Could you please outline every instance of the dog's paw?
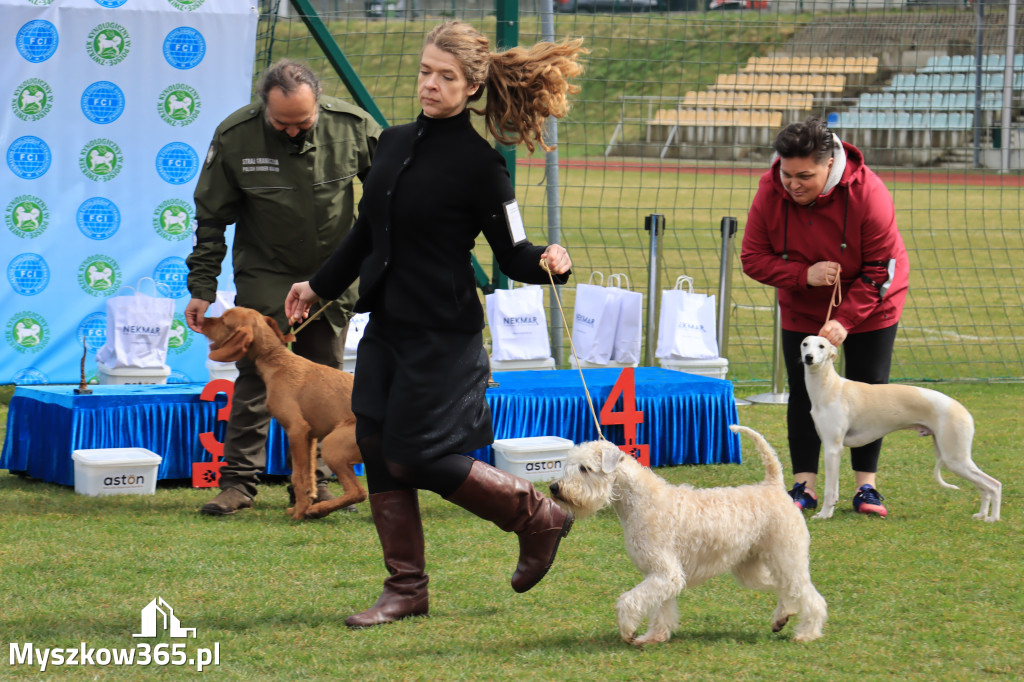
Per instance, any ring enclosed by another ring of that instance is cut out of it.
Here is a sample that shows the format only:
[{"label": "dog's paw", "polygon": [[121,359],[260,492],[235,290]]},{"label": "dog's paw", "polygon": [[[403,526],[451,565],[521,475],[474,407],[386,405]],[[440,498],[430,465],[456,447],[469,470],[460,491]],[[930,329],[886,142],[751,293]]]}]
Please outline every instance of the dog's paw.
[{"label": "dog's paw", "polygon": [[330,512],[319,508],[322,505],[315,504],[305,511],[304,518],[307,519],[319,519],[324,518],[330,514]]},{"label": "dog's paw", "polygon": [[642,636],[634,639],[631,643],[633,646],[642,647],[648,644],[653,644],[667,642],[670,638],[670,632],[655,632],[649,631]]},{"label": "dog's paw", "polygon": [[833,510],[828,510],[822,509],[820,512],[812,516],[812,518],[819,519],[828,519],[832,518],[833,514]]},{"label": "dog's paw", "polygon": [[772,623],[771,629],[774,634],[780,631],[785,627],[789,620],[789,616],[786,616]]}]

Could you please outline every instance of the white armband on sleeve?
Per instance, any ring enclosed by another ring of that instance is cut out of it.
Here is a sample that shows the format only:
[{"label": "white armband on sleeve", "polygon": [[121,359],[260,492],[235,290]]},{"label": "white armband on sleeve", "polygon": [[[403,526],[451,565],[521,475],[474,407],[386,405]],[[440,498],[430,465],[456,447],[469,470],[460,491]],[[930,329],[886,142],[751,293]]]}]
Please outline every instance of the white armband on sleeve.
[{"label": "white armband on sleeve", "polygon": [[505,203],[504,206],[506,221],[513,247],[527,240],[525,229],[517,201],[514,199]]}]

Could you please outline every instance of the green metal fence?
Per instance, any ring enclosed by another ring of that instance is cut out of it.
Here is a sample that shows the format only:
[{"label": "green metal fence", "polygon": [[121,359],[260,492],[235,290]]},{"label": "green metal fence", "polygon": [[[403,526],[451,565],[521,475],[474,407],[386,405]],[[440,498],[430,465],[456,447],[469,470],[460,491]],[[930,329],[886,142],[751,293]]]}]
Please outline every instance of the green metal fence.
[{"label": "green metal fence", "polygon": [[[324,79],[327,92],[357,101],[329,58],[335,48],[345,59],[383,118],[390,123],[410,121],[419,111],[414,94],[418,55],[425,33],[444,18],[457,17],[475,24],[497,44],[499,32],[513,26],[522,45],[548,37],[583,37],[591,51],[571,113],[557,125],[558,150],[551,156],[520,152],[515,164],[517,191],[532,241],[545,242],[553,229],[572,254],[578,282],[595,272],[626,274],[634,288],[648,293],[649,237],[643,222],[650,213],[666,216],[659,280],[666,286],[682,274],[694,277],[696,291],[718,293],[724,216],[737,217],[740,237],[759,176],[767,169],[771,141],[781,125],[811,114],[827,118],[838,135],[858,145],[891,190],[912,266],[911,289],[895,352],[893,378],[900,380],[1019,380],[1024,378],[1024,279],[1015,265],[1024,259],[1022,231],[1024,60],[1024,39],[1015,33],[1006,5],[782,2],[761,10],[705,11],[625,11],[621,0],[613,11],[584,12],[585,0],[547,12],[540,1],[520,4],[518,14],[498,20],[495,6],[466,2],[313,2],[295,3],[316,16],[335,46],[316,38],[296,8],[263,3],[256,65],[261,67],[282,56],[306,59]],[[743,276],[735,252],[728,311],[730,380],[770,383],[773,364],[774,291]],[[549,318],[562,365],[568,345],[556,310]],[[489,276],[492,258],[482,239],[475,255]],[[562,288],[562,302],[571,314],[574,288]]]}]

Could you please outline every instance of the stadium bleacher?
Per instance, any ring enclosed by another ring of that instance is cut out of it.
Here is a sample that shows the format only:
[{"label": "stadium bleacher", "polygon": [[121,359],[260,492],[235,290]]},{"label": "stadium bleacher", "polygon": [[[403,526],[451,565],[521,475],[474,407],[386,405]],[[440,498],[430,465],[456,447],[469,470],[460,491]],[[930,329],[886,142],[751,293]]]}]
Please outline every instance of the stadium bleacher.
[{"label": "stadium bleacher", "polygon": [[[982,56],[980,75],[972,55],[933,56],[916,72],[897,73],[886,83],[878,82],[880,67],[878,57],[821,57],[774,55],[753,57],[735,73],[723,73],[704,91],[686,93],[673,109],[660,109],[647,117],[647,143],[662,143],[662,158],[673,144],[727,144],[740,138],[769,143],[783,121],[795,120],[841,101],[853,101],[852,107],[828,113],[829,126],[851,135],[862,145],[961,147],[977,123],[989,128],[1002,110],[1006,55],[992,54]],[[1013,99],[1024,91],[1024,53],[1014,56]],[[739,133],[727,129],[747,129]],[[980,82],[980,100],[976,105]]]},{"label": "stadium bleacher", "polygon": [[[976,59],[974,55],[960,55],[948,56],[944,55],[929,57],[926,66],[920,69],[918,73],[937,73],[970,72],[975,72]],[[1000,71],[1004,70],[1006,63],[1005,55],[1001,54],[982,55],[982,71]],[[1014,72],[1024,71],[1024,54],[1015,54],[1013,62],[1013,68]]]},{"label": "stadium bleacher", "polygon": [[[992,126],[1003,106],[1005,55],[992,54],[982,56],[980,79],[974,55],[934,56],[929,58],[926,65],[915,72],[897,74],[880,90],[862,93],[850,109],[831,112],[828,116],[829,125],[838,131],[876,131],[865,136],[859,133],[854,137],[864,144],[885,144],[895,146],[909,144],[961,145],[974,129],[976,110],[980,110],[979,124],[984,127]],[[1014,56],[1013,96],[1024,91],[1024,54]],[[905,131],[918,131],[923,135],[908,135]],[[977,102],[979,86],[981,99]]]},{"label": "stadium bleacher", "polygon": [[[664,157],[672,146],[750,144],[768,146],[784,121],[797,120],[818,109],[826,98],[841,96],[851,85],[873,79],[878,72],[879,59],[871,56],[845,57],[811,57],[770,55],[763,57],[753,57],[736,73],[719,74],[715,82],[704,91],[690,91],[678,100],[676,109],[659,109],[646,119],[648,143],[656,142],[662,144],[660,155]],[[617,135],[625,121],[620,121]]]}]

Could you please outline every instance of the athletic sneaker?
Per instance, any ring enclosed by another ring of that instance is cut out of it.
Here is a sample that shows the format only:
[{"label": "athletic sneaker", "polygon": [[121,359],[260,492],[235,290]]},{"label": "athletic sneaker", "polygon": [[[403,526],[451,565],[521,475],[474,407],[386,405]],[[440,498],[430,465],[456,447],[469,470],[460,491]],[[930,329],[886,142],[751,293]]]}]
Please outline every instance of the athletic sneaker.
[{"label": "athletic sneaker", "polygon": [[789,494],[793,499],[796,506],[801,510],[810,509],[815,509],[817,506],[817,499],[813,494],[805,490],[806,487],[804,483],[795,483]]},{"label": "athletic sneaker", "polygon": [[859,488],[853,499],[853,507],[856,512],[866,514],[876,513],[883,518],[887,515],[887,510],[882,504],[883,498],[877,490],[869,484],[865,484]]}]

